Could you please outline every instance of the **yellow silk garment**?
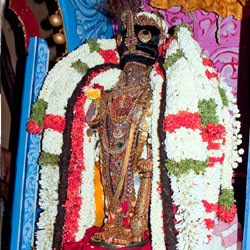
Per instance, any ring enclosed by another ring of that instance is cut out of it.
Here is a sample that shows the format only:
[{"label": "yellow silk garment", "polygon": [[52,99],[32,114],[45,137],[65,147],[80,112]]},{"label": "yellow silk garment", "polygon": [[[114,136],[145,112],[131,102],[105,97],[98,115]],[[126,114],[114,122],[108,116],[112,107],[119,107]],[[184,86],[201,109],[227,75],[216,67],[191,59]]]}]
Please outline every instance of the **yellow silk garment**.
[{"label": "yellow silk garment", "polygon": [[104,209],[104,195],[101,181],[101,177],[99,168],[99,162],[97,162],[95,163],[94,172],[94,182],[95,192],[94,197],[95,195],[95,211],[96,215],[95,226],[100,227],[103,225],[103,221],[105,216]]},{"label": "yellow silk garment", "polygon": [[242,19],[242,9],[244,4],[245,6],[245,0],[150,0],[150,5],[157,8],[164,9],[168,9],[174,6],[182,6],[182,11],[185,12],[194,11],[200,9],[204,10],[208,12],[214,12],[216,13],[223,18],[232,15],[238,20]]}]

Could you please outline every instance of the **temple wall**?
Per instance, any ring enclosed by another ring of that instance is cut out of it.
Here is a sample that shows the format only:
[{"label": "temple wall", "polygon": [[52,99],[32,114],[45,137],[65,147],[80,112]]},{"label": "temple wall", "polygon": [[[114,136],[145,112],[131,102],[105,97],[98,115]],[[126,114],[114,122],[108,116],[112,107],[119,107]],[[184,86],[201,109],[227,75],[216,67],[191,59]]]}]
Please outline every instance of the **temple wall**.
[{"label": "temple wall", "polygon": [[188,23],[193,29],[195,38],[199,43],[204,52],[213,62],[217,70],[225,79],[228,85],[232,87],[235,97],[237,93],[237,82],[239,58],[239,49],[241,22],[236,20],[231,15],[223,19],[214,13],[201,10],[193,11],[195,12],[185,13],[181,12],[181,7],[173,7],[167,10],[163,10],[155,9],[149,6],[144,0],[145,10],[157,10],[163,15],[165,20],[170,28],[182,23]]}]

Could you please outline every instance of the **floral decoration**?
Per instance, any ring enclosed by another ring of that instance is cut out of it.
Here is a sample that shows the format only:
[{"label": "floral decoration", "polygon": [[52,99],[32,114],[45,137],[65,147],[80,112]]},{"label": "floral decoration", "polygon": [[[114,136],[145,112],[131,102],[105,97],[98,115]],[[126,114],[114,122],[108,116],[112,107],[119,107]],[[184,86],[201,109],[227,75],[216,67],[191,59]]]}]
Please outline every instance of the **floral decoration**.
[{"label": "floral decoration", "polygon": [[[36,233],[36,245],[37,249],[52,249],[52,245],[55,219],[57,214],[59,169],[58,165],[62,147],[62,134],[65,128],[65,108],[67,105],[68,99],[72,94],[77,84],[89,68],[102,64],[107,61],[107,53],[104,51],[112,51],[109,63],[119,63],[119,58],[116,49],[116,43],[114,39],[107,40],[103,39],[88,44],[84,44],[61,60],[55,66],[49,73],[45,80],[44,84],[37,100],[33,107],[33,111],[27,126],[28,131],[36,134],[41,133],[44,129],[43,140],[43,152],[40,153],[39,161],[40,167],[40,178],[39,182],[41,187],[39,194],[39,205],[42,210],[39,216],[37,224],[38,229]],[[67,216],[65,230],[64,229],[65,241],[74,239],[79,231],[77,219],[84,216],[79,214],[82,208],[82,196],[79,197],[82,180],[82,172],[87,172],[84,166],[84,163],[81,144],[78,140],[73,140],[72,148],[74,152],[71,162],[71,173],[68,180],[69,188],[67,192],[69,197],[65,205],[68,211]],[[72,130],[73,136],[83,135],[84,117],[81,116],[84,103],[82,103],[86,97],[82,94],[79,102],[76,103],[75,110],[74,129]],[[74,162],[81,160],[82,164],[79,169],[74,169]],[[118,79],[117,74],[118,70],[111,70],[109,75]],[[93,75],[89,78],[89,82],[99,75],[100,72]],[[92,195],[90,191],[85,194]],[[55,147],[58,152],[53,152]],[[73,192],[76,192],[76,196],[74,196]],[[68,210],[72,209],[71,214]],[[113,80],[112,84],[116,84]],[[92,222],[94,220],[92,214]]]},{"label": "floral decoration", "polygon": [[226,222],[227,223],[231,223],[234,219],[237,211],[236,206],[235,204],[233,205],[229,208],[229,211],[226,206],[219,206],[218,208],[217,215],[221,220]]},{"label": "floral decoration", "polygon": [[101,96],[104,90],[104,87],[99,85],[100,84],[95,84],[91,87],[92,86],[85,86],[83,89],[83,93],[84,91],[85,96],[91,100],[95,100],[101,98]]},{"label": "floral decoration", "polygon": [[[149,132],[152,144],[152,156],[154,164],[153,172],[150,214],[152,241],[152,249],[165,249],[164,229],[162,216],[163,212],[161,197],[162,190],[159,165],[160,159],[159,149],[160,143],[157,129],[160,112],[162,88],[165,79],[167,79],[166,100],[166,106],[162,128],[166,136],[164,144],[167,157],[166,164],[171,182],[175,226],[177,241],[177,250],[188,250],[209,249],[210,242],[216,216],[229,223],[233,218],[236,212],[236,208],[232,201],[233,193],[231,183],[232,171],[241,160],[237,146],[241,143],[240,124],[236,120],[239,116],[239,112],[230,89],[217,74],[211,61],[202,55],[202,51],[198,44],[193,38],[189,28],[181,24],[175,31],[174,38],[170,38],[166,44],[162,44],[162,52],[165,57],[165,73],[156,62],[150,74],[150,82],[153,93],[151,109],[152,114],[149,120]],[[39,204],[42,210],[37,224],[38,228],[36,241],[37,249],[51,249],[53,238],[54,224],[57,212],[59,171],[58,162],[63,146],[62,134],[65,128],[65,108],[76,87],[89,68],[106,63],[115,64],[119,63],[115,39],[107,40],[103,39],[86,43],[57,63],[47,77],[40,93],[32,114],[28,127],[32,131],[40,133],[44,128],[43,149],[40,158],[41,167],[40,172],[41,177],[39,182],[41,186]],[[119,79],[121,70],[117,68],[112,68],[92,73],[87,80],[86,85],[74,105],[71,138],[71,154],[67,184],[67,200],[65,204],[66,214],[63,235],[63,242],[81,239],[87,228],[92,226],[95,221],[94,202],[94,163],[98,153],[96,148],[97,136],[87,137],[85,118],[85,113],[92,100],[101,97],[101,92],[112,89]],[[224,203],[229,193],[231,198],[229,204]],[[88,157],[83,153],[88,151]]]},{"label": "floral decoration", "polygon": [[56,115],[55,116],[51,114],[46,114],[44,117],[44,129],[52,129],[58,132],[62,133],[64,131],[65,125],[65,118],[60,116]]},{"label": "floral decoration", "polygon": [[[236,145],[240,143],[239,124],[235,119],[239,116],[237,107],[230,88],[222,80],[215,71],[213,63],[207,58],[202,55],[202,51],[197,42],[193,39],[191,29],[181,25],[175,30],[175,39],[172,40],[166,53],[166,63],[170,59],[175,58],[166,68],[167,88],[167,106],[162,128],[166,135],[165,145],[168,158],[166,164],[173,192],[172,198],[175,205],[175,226],[177,233],[177,249],[183,250],[187,249],[209,249],[209,245],[212,235],[216,216],[227,222],[231,222],[235,215],[236,208],[234,204],[233,191],[231,182],[232,176],[232,169],[241,161]],[[182,50],[182,56],[176,56]],[[222,203],[225,199],[229,204]]]},{"label": "floral decoration", "polygon": [[38,124],[34,122],[36,121],[30,120],[29,120],[27,124],[27,132],[35,134],[41,134],[43,129],[43,127],[42,127]]}]

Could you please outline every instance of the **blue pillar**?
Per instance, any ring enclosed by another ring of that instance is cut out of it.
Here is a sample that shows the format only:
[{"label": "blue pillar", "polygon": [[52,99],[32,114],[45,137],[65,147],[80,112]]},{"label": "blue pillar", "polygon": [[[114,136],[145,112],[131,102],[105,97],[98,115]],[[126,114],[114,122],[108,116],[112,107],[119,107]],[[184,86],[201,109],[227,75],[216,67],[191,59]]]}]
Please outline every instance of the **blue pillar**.
[{"label": "blue pillar", "polygon": [[244,230],[243,243],[243,250],[249,250],[250,248],[250,132],[249,135],[249,144],[248,161],[247,177],[246,190],[246,194],[245,211]]},{"label": "blue pillar", "polygon": [[11,232],[10,250],[30,250],[34,242],[34,232],[37,209],[38,175],[38,168],[37,161],[39,154],[40,140],[40,136],[29,134],[26,130],[26,125],[31,112],[31,106],[37,98],[40,89],[48,70],[49,54],[49,50],[45,40],[36,37],[30,38],[29,53],[26,60],[26,64],[22,102],[21,114],[21,118],[18,147],[16,165],[16,172],[12,211]]}]

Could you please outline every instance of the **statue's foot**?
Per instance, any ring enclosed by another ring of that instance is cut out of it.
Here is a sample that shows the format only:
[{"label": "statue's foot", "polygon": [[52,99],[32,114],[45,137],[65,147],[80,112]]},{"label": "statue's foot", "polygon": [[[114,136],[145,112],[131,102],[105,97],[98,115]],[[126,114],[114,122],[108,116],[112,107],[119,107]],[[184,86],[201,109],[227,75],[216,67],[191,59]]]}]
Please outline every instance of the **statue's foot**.
[{"label": "statue's foot", "polygon": [[101,232],[97,232],[91,237],[91,241],[95,243],[103,243],[104,247],[105,245],[105,243],[112,245],[125,246],[131,245],[133,243],[131,230],[130,229],[122,228],[111,228],[109,229],[103,229],[105,230]]}]

